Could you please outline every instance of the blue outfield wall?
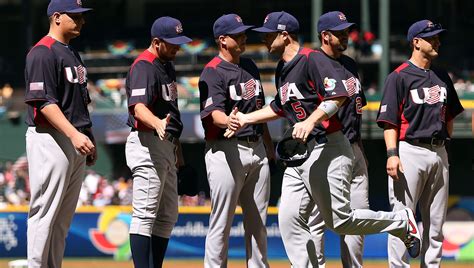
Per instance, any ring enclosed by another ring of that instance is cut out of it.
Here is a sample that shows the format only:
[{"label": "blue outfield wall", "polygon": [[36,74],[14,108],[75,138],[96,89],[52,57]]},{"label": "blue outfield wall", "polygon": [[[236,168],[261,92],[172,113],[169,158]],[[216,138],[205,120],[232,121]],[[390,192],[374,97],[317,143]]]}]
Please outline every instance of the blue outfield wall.
[{"label": "blue outfield wall", "polygon": [[[67,240],[65,257],[103,257],[110,256],[118,260],[125,260],[130,258],[130,248],[128,236],[128,229],[131,218],[131,207],[107,207],[100,209],[89,207],[79,208],[73,220]],[[178,221],[174,229],[167,252],[167,257],[174,258],[203,258],[204,254],[205,237],[207,232],[209,217],[209,207],[181,207]],[[26,254],[26,234],[27,208],[13,209],[0,211],[0,257],[15,258],[24,258]],[[445,257],[458,259],[462,251],[471,252],[474,246],[474,222],[466,222],[449,227],[456,231],[454,235],[461,244],[455,245],[449,242]],[[273,259],[287,259],[280,235],[276,208],[270,208],[267,222],[268,238],[268,258]],[[238,209],[231,231],[231,237],[229,243],[229,258],[245,258],[244,229],[242,215]],[[364,251],[364,258],[387,258],[387,234],[382,234],[366,236]],[[328,230],[325,239],[325,250],[327,258],[339,258],[340,254],[339,245],[339,236]],[[471,255],[470,260],[474,260],[471,254],[463,254],[466,261],[466,255]]]}]

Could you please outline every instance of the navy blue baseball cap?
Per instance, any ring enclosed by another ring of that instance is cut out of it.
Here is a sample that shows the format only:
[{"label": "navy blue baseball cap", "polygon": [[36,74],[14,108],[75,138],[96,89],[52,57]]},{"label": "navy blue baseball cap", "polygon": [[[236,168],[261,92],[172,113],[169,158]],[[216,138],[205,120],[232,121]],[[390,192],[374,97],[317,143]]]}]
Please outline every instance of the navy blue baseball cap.
[{"label": "navy blue baseball cap", "polygon": [[342,12],[338,11],[331,11],[321,15],[318,21],[317,28],[319,34],[323,31],[338,31],[346,29],[354,25],[355,23],[348,22],[346,17]]},{"label": "navy blue baseball cap", "polygon": [[250,28],[255,27],[252,25],[244,25],[242,20],[241,17],[236,14],[225,14],[217,19],[214,24],[213,27],[213,31],[215,39],[216,38],[222,35],[235,34],[243,32]]},{"label": "navy blue baseball cap", "polygon": [[422,20],[416,22],[412,24],[408,30],[407,37],[408,42],[412,41],[415,37],[430,37],[438,34],[442,32],[446,31],[446,29],[443,29],[440,23],[435,24],[429,20]]},{"label": "navy blue baseball cap", "polygon": [[279,12],[274,12],[270,13],[266,16],[262,27],[256,28],[252,30],[264,33],[277,32],[286,31],[290,33],[298,32],[299,28],[299,23],[297,19],[292,15],[286,12],[283,11]]},{"label": "navy blue baseball cap", "polygon": [[48,17],[52,16],[55,12],[62,13],[81,13],[86,12],[92,10],[92,8],[83,8],[82,5],[82,1],[80,0],[51,0],[48,6],[47,11],[47,15]]},{"label": "navy blue baseball cap", "polygon": [[183,29],[182,25],[180,21],[176,19],[171,17],[165,16],[166,17],[161,17],[155,20],[151,28],[151,36],[159,38],[171,44],[177,45],[181,45],[192,41],[193,40],[183,35]]}]

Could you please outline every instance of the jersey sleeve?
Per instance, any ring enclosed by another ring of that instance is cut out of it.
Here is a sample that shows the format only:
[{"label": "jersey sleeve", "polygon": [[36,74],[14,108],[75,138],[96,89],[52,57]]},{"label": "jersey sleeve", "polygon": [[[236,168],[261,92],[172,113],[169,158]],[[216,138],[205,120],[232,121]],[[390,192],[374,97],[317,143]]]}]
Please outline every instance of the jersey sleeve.
[{"label": "jersey sleeve", "polygon": [[392,72],[385,81],[383,95],[381,100],[378,114],[377,119],[377,123],[379,127],[384,128],[385,123],[395,126],[400,126],[400,117],[402,106],[401,108],[403,98],[402,97],[402,83],[401,78],[396,72]]},{"label": "jersey sleeve", "polygon": [[225,112],[225,107],[226,95],[227,91],[225,87],[224,82],[222,78],[219,74],[216,69],[212,68],[205,68],[200,78],[198,86],[199,86],[201,111],[200,114],[202,119],[206,117],[210,114],[215,110],[219,110]]},{"label": "jersey sleeve", "polygon": [[127,78],[128,80],[127,94],[128,98],[128,105],[129,109],[138,103],[142,103],[148,106],[153,103],[155,95],[155,88],[159,83],[152,68],[152,63],[144,61],[139,61],[132,67]]},{"label": "jersey sleeve", "polygon": [[25,99],[25,103],[32,105],[36,105],[43,106],[47,104],[54,104],[58,103],[58,94],[57,90],[58,86],[58,78],[57,61],[52,51],[48,48],[44,46],[33,47],[27,57],[25,71],[26,92]]},{"label": "jersey sleeve", "polygon": [[317,55],[322,52],[314,52],[309,54],[308,61],[308,71],[309,79],[314,82],[317,87],[323,86],[324,92],[324,100],[332,99],[340,97],[348,97],[348,94],[343,84],[342,80],[337,73],[332,64],[325,60],[323,55]]}]

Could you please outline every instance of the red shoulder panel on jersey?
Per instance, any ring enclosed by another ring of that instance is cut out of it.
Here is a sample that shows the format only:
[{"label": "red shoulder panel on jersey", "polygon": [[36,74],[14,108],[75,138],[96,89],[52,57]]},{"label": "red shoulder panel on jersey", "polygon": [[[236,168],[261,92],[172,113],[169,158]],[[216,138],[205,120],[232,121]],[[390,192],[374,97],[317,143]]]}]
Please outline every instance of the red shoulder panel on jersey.
[{"label": "red shoulder panel on jersey", "polygon": [[405,62],[406,63],[401,64],[400,66],[395,69],[395,72],[400,73],[400,71],[401,71],[407,67],[409,66],[409,64]]},{"label": "red shoulder panel on jersey", "polygon": [[140,61],[147,61],[151,63],[156,59],[156,56],[149,51],[147,50],[145,50],[136,58],[133,64],[133,65]]},{"label": "red shoulder panel on jersey", "polygon": [[56,40],[49,36],[45,36],[37,43],[36,43],[34,47],[41,46],[45,46],[49,49],[50,49],[52,45],[56,42]]},{"label": "red shoulder panel on jersey", "polygon": [[307,48],[302,48],[300,52],[299,53],[299,54],[304,55],[308,58],[309,56],[312,52],[316,52],[317,51]]},{"label": "red shoulder panel on jersey", "polygon": [[137,62],[138,63],[140,61],[146,61],[152,63],[156,58],[156,56],[149,51],[147,50],[145,50],[136,58],[131,67],[130,72],[131,72]]},{"label": "red shoulder panel on jersey", "polygon": [[206,64],[205,68],[211,68],[216,69],[217,67],[222,61],[219,57],[215,57],[207,64]]}]

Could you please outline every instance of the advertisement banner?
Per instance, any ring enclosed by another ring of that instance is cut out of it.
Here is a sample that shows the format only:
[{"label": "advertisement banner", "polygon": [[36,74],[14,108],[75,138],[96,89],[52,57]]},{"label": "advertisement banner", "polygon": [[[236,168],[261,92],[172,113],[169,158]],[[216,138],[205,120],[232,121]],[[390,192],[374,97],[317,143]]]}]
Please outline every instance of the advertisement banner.
[{"label": "advertisement banner", "polygon": [[[115,207],[111,206],[102,208],[84,207],[79,209],[74,218],[67,238],[65,254],[66,257],[103,257],[110,256],[118,260],[126,260],[131,257],[128,230],[131,219],[131,207]],[[210,211],[208,207],[180,207],[180,215],[171,237],[166,255],[169,258],[191,258],[196,259],[203,258],[204,254],[205,239],[208,227]],[[17,258],[26,258],[26,248],[27,208],[8,211],[0,211],[0,257]],[[473,252],[474,242],[474,222],[447,222],[444,227],[445,239],[443,246],[443,257],[462,260],[474,260]],[[287,259],[278,226],[277,208],[270,208],[267,222],[268,244],[268,259]],[[245,258],[244,228],[241,212],[238,208],[230,233],[229,250],[229,258],[237,259]],[[387,258],[387,234],[365,235],[364,258]],[[325,252],[327,258],[339,258],[340,254],[339,243],[339,236],[327,229],[325,236]]]}]

